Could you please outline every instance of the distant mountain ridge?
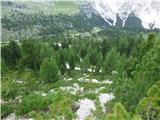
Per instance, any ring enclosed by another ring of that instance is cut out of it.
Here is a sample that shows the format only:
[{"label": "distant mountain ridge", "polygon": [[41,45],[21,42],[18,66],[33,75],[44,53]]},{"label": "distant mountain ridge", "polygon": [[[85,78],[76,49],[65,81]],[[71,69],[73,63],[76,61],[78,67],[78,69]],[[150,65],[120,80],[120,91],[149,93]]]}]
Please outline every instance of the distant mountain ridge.
[{"label": "distant mountain ridge", "polygon": [[[92,17],[93,14],[96,14],[97,17],[101,17],[107,22],[105,23],[112,26],[125,27],[130,27],[143,28],[152,29],[156,28],[160,29],[160,0],[2,0],[4,2],[9,1],[13,1],[9,4],[15,3],[15,5],[9,6],[2,4],[2,12],[4,15],[3,10],[7,14],[9,14],[5,11],[13,12],[11,11],[15,10],[27,13],[35,13],[39,11],[41,11],[50,15],[51,14],[58,14],[62,12],[73,15],[74,14],[79,14],[79,12],[84,12],[85,14],[88,18]],[[57,1],[61,1],[60,3],[56,4],[54,3]],[[68,2],[70,1],[71,5],[65,3]]]},{"label": "distant mountain ridge", "polygon": [[[141,25],[137,26],[136,24],[136,27],[141,27],[143,26],[145,28],[160,28],[160,1],[158,0],[90,0],[91,5],[97,12],[97,13],[105,19],[105,21],[111,25],[116,25],[118,19],[122,21],[122,26],[129,25],[129,20],[131,23],[131,18],[134,18],[138,23],[139,25],[141,21]],[[135,26],[135,21],[134,24]]]}]

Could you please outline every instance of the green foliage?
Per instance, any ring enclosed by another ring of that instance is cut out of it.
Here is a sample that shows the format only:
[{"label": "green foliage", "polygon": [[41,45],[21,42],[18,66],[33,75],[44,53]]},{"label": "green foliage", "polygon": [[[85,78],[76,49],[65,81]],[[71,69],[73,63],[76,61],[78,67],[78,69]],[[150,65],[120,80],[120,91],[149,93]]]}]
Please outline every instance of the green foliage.
[{"label": "green foliage", "polygon": [[52,98],[44,96],[43,96],[36,94],[30,94],[26,96],[25,95],[22,99],[22,102],[17,106],[15,107],[17,107],[16,110],[16,114],[21,115],[23,115],[29,112],[34,110],[37,111],[42,110],[46,110],[51,103],[52,102]]},{"label": "green foliage", "polygon": [[108,54],[105,59],[104,66],[103,70],[104,69],[103,71],[106,72],[112,72],[110,71],[114,70],[115,67],[114,66],[116,63],[115,59],[116,60],[115,58],[116,54],[115,56],[116,52],[115,49],[111,49],[113,50],[109,53]]},{"label": "green foliage", "polygon": [[87,48],[86,44],[82,44],[81,48],[80,49],[80,55],[83,59],[86,55],[87,53]]},{"label": "green foliage", "polygon": [[135,64],[135,58],[132,56],[130,56],[127,60],[126,58],[126,62],[124,67],[126,72],[129,77],[131,76],[131,72],[134,70]]},{"label": "green foliage", "polygon": [[105,119],[105,114],[102,110],[101,104],[97,98],[95,102],[96,109],[97,110],[93,111],[94,118],[98,119],[99,120],[105,120],[104,117]]},{"label": "green foliage", "polygon": [[83,95],[82,98],[86,98],[94,100],[97,98],[97,94],[93,93],[87,93]]},{"label": "green foliage", "polygon": [[74,70],[75,66],[75,54],[73,50],[71,49],[69,52],[68,58],[68,62],[71,70]]},{"label": "green foliage", "polygon": [[98,74],[101,69],[103,64],[103,57],[101,53],[99,53],[95,56],[97,56],[96,69],[95,70]]},{"label": "green foliage", "polygon": [[40,59],[40,44],[33,41],[34,40],[28,39],[30,40],[23,40],[22,42],[22,46],[21,44],[22,48],[22,52],[21,65],[22,68],[25,67],[32,69],[39,69],[40,63],[41,62]]},{"label": "green foliage", "polygon": [[118,102],[115,106],[114,110],[114,114],[116,114],[116,116],[117,116],[119,120],[125,120],[129,119],[129,116],[123,105],[119,103]]},{"label": "green foliage", "polygon": [[75,118],[75,114],[72,110],[72,109],[74,102],[74,98],[68,94],[64,93],[61,91],[57,92],[53,93],[55,94],[50,94],[46,97],[53,101],[51,103],[49,106],[49,109],[47,109],[47,114],[46,111],[35,111],[35,110],[29,113],[29,117],[30,116],[35,119],[37,120],[52,119],[57,119],[55,120],[63,119],[63,118],[67,120],[69,120]]},{"label": "green foliage", "polygon": [[[6,31],[7,29],[7,35],[5,31],[4,31],[2,36],[4,41],[9,39],[11,38],[16,39],[20,39],[20,40],[27,37],[28,38],[32,37],[37,38],[47,36],[53,36],[61,33],[65,33],[67,31],[75,31],[82,32],[79,34],[81,37],[81,33],[82,33],[88,31],[92,32],[90,31],[95,27],[100,26],[108,26],[108,25],[103,18],[96,14],[92,14],[92,18],[87,18],[85,14],[84,13],[85,11],[79,13],[74,15],[70,15],[69,13],[77,13],[77,9],[72,8],[75,4],[75,6],[77,5],[75,2],[63,1],[59,7],[57,9],[57,5],[53,3],[54,4],[46,4],[42,6],[46,6],[46,9],[36,13],[43,7],[39,7],[40,1],[39,3],[29,2],[24,2],[27,3],[34,3],[34,5],[30,4],[28,7],[23,7],[23,9],[9,12],[9,16],[8,14],[2,17],[2,26]],[[26,9],[27,8],[28,8],[34,8],[31,10],[27,10],[30,13],[26,14]],[[62,12],[64,12],[56,15],[51,14],[56,13]],[[5,7],[8,12],[8,7],[9,6]],[[45,15],[47,9],[49,9],[49,13],[48,11]],[[57,3],[62,1],[56,1],[56,3]],[[68,3],[73,3],[70,5],[66,3]],[[68,14],[63,14],[63,13],[67,13]],[[33,13],[31,12],[34,11]]]},{"label": "green foliage", "polygon": [[87,73],[87,71],[90,66],[89,56],[87,55],[82,61],[81,65],[82,67],[83,72],[86,73]]},{"label": "green foliage", "polygon": [[14,112],[14,109],[15,107],[13,103],[4,103],[6,104],[2,104],[1,107],[1,118],[3,118],[10,114]]},{"label": "green foliage", "polygon": [[159,103],[160,99],[160,82],[158,82],[156,86],[156,84],[154,85],[149,89],[147,95],[149,96],[142,98],[144,99],[141,99],[136,109],[136,112],[141,115],[144,119],[160,119],[160,114],[159,116],[160,111],[160,107]]},{"label": "green foliage", "polygon": [[134,114],[136,115],[133,115],[132,120],[142,120],[142,118],[138,115]]},{"label": "green foliage", "polygon": [[136,114],[132,114],[132,115],[128,112],[126,110],[122,104],[121,103],[117,103],[114,105],[113,112],[114,113],[110,113],[106,114],[106,116],[104,120],[142,120],[140,116]]},{"label": "green foliage", "polygon": [[63,119],[69,120],[73,119],[75,116],[75,115],[72,110],[72,105],[73,107],[74,100],[70,98],[67,94],[60,92],[59,92],[55,94],[54,97],[53,101],[49,108],[50,109],[50,113],[49,113],[51,116],[51,118],[58,119],[58,118],[63,116],[65,118]]},{"label": "green foliage", "polygon": [[[114,107],[107,107],[109,113],[103,113],[100,103],[96,103],[96,111],[94,112],[94,116],[89,116],[89,119],[96,118],[99,120],[142,120],[141,117],[144,119],[159,119],[159,100],[160,102],[159,83],[156,81],[159,81],[160,65],[160,46],[159,38],[154,35],[153,33],[148,36],[148,40],[144,40],[141,34],[137,33],[130,33],[129,31],[121,30],[115,28],[111,28],[98,33],[94,36],[89,37],[84,37],[83,32],[81,37],[74,36],[66,32],[64,35],[59,34],[54,36],[37,39],[24,40],[19,46],[14,43],[2,47],[3,54],[1,63],[3,71],[2,82],[2,99],[7,100],[14,100],[19,103],[15,98],[20,95],[23,96],[22,102],[15,106],[17,114],[23,115],[31,112],[33,118],[39,120],[56,118],[54,119],[62,119],[62,115],[68,120],[75,118],[75,113],[73,113],[71,107],[74,102],[74,99],[84,97],[95,100],[97,98],[97,94],[87,93],[81,96],[71,96],[71,95],[59,92],[52,95],[48,95],[44,97],[40,95],[32,94],[32,91],[38,90],[48,92],[52,89],[58,90],[61,86],[71,86],[75,82],[77,83],[87,91],[93,89],[105,86],[105,89],[101,90],[102,93],[114,92],[115,97],[115,101],[113,101]],[[73,23],[82,16],[69,16],[59,15],[55,17],[52,16],[48,17],[42,13],[36,16],[34,21],[39,20],[42,22],[37,25],[42,25],[45,29],[40,30],[44,35],[61,32],[69,24],[63,24],[65,20],[75,19],[72,22],[73,26],[77,26],[78,30],[84,32],[81,28],[82,23]],[[95,69],[95,72],[88,73],[90,79],[93,77],[97,79],[102,78],[107,79],[111,77],[114,83],[108,86],[105,84],[80,82],[76,80],[81,77],[83,73],[86,73],[88,68]],[[3,115],[5,116],[13,112],[14,107],[7,104],[3,107],[4,111]],[[17,64],[22,69],[18,69],[17,74],[12,74],[16,70],[7,70],[11,66],[16,68]],[[63,77],[68,78],[72,76],[73,80],[69,81],[62,80]],[[88,30],[93,26],[85,22],[86,28]],[[76,66],[81,66],[82,70],[73,71]],[[17,84],[15,80],[21,80],[23,84]],[[15,57],[10,49],[13,48],[16,54]],[[69,71],[66,67],[67,62],[70,67]],[[61,43],[62,46],[59,46],[54,43]],[[57,23],[53,23],[48,21],[57,21]],[[99,71],[103,68],[102,75]],[[59,70],[63,76],[59,76]],[[115,72],[113,71],[117,71],[117,74],[110,74]],[[119,102],[117,105],[115,102]],[[39,74],[37,75],[38,70]]]},{"label": "green foliage", "polygon": [[39,112],[33,111],[29,113],[29,117],[30,116],[36,120],[42,120],[47,119],[47,116],[43,113],[45,112]]},{"label": "green foliage", "polygon": [[49,58],[53,57],[54,53],[53,48],[52,48],[47,44],[42,44],[42,46],[40,50],[40,54],[41,60],[46,59],[44,58]]},{"label": "green foliage", "polygon": [[105,118],[104,120],[119,120],[116,115],[112,114],[113,113],[108,113]]},{"label": "green foliage", "polygon": [[115,95],[118,100],[122,102],[125,106],[127,110],[135,111],[136,106],[140,100],[144,98],[146,95],[149,88],[158,81],[160,69],[159,68],[160,61],[158,60],[160,59],[159,48],[160,42],[159,44],[159,39],[155,37],[150,37],[153,39],[151,40],[147,40],[142,42],[134,51],[132,55],[127,61],[127,63],[125,67],[128,71],[120,77],[116,78],[114,84],[116,88],[115,91]]},{"label": "green foliage", "polygon": [[42,80],[46,82],[54,82],[58,80],[58,74],[59,70],[56,62],[54,58],[50,58],[50,59],[47,58],[43,60],[41,65],[40,68],[39,74],[41,79]]},{"label": "green foliage", "polygon": [[14,41],[10,41],[8,45],[2,47],[1,50],[2,50],[1,55],[4,60],[5,60],[6,64],[13,66],[12,67],[17,64],[17,63],[21,57],[21,51],[19,45]]},{"label": "green foliage", "polygon": [[33,90],[37,90],[38,89],[38,85],[40,82],[40,81],[36,79],[33,73],[28,71],[29,72],[26,72],[22,73],[20,80],[21,79],[23,83],[22,86],[24,91],[23,92],[27,94],[33,91]]},{"label": "green foliage", "polygon": [[111,44],[109,40],[106,38],[104,40],[103,38],[102,44],[102,48],[101,49],[103,57],[103,61],[105,59],[106,55],[106,54],[109,50],[111,46],[109,45]]},{"label": "green foliage", "polygon": [[98,60],[97,56],[98,58],[97,54],[98,54],[96,50],[91,48],[89,48],[93,50],[90,50],[89,59],[90,57],[90,63],[94,66],[95,66]]},{"label": "green foliage", "polygon": [[17,73],[11,73],[13,74],[8,74],[4,76],[3,76],[1,85],[3,86],[1,90],[1,94],[3,99],[8,99],[6,100],[11,99],[13,100],[20,91],[20,85],[19,85],[14,81],[17,80]]},{"label": "green foliage", "polygon": [[1,69],[1,74],[5,74],[8,70],[9,69],[7,65],[6,64],[5,60],[1,57],[0,59],[1,63],[0,66],[1,64],[0,69],[1,67],[0,71]]},{"label": "green foliage", "polygon": [[63,74],[64,74],[66,70],[66,63],[67,59],[64,51],[62,50],[59,51],[58,61],[58,65],[60,69],[62,75]]},{"label": "green foliage", "polygon": [[104,64],[103,71],[106,73],[111,73],[112,71],[116,71],[121,72],[125,69],[123,68],[124,66],[123,62],[125,62],[125,58],[118,53],[115,48],[112,48],[111,50],[107,55],[105,59]]}]

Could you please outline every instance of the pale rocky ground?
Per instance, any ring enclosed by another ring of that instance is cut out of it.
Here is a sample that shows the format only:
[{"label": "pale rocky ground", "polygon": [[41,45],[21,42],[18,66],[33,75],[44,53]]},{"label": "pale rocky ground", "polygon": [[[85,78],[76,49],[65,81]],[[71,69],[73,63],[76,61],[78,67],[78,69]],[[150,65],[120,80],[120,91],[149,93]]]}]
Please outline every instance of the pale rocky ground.
[{"label": "pale rocky ground", "polygon": [[15,113],[11,113],[10,115],[3,119],[1,120],[35,120],[31,118],[17,118],[17,117]]},{"label": "pale rocky ground", "polygon": [[[78,101],[79,107],[79,108],[76,112],[77,116],[77,120],[83,120],[92,114],[92,111],[96,110],[95,103],[95,101],[93,100],[91,100],[87,98],[83,98]],[[113,93],[100,93],[99,92],[106,87],[98,87],[100,88],[95,88],[95,90],[88,91],[89,94],[89,92],[94,93],[98,93],[100,94],[98,95],[99,101],[100,101],[103,112],[105,112],[105,104],[109,101],[113,99],[114,97]],[[84,88],[79,85],[78,83],[74,83],[73,86],[67,86],[58,88],[65,91],[66,91],[74,95],[76,95],[78,93],[82,93],[83,95]],[[85,76],[78,79],[76,79],[80,82],[99,83],[97,84],[112,84],[112,81],[110,80],[106,80],[100,81],[96,79],[91,79],[87,78],[90,76],[86,75]],[[73,79],[71,78],[67,79],[64,80],[69,81]]]},{"label": "pale rocky ground", "polygon": [[[55,91],[60,90],[70,93],[70,94],[83,96],[86,93],[93,93],[97,94],[97,97],[99,101],[102,108],[102,111],[105,112],[106,110],[105,104],[109,101],[113,99],[114,99],[114,97],[113,93],[101,93],[100,91],[106,88],[104,86],[95,88],[90,90],[90,88],[88,91],[84,91],[85,88],[81,86],[78,82],[84,83],[101,84],[112,84],[112,81],[110,80],[103,80],[92,79],[88,77],[90,76],[86,74],[82,74],[84,75],[80,78],[77,78],[77,82],[74,82],[72,85],[68,86],[62,86],[58,88],[54,89],[52,89],[48,92],[46,93],[42,91],[36,91],[33,93],[39,94],[43,96],[47,96],[47,94],[52,93],[54,94]],[[96,109],[95,102],[97,101],[89,99],[84,97],[84,98],[79,99],[76,103],[76,104],[78,107],[79,108],[75,111],[77,116],[76,120],[83,120],[89,116],[91,116],[93,111],[97,110]],[[4,119],[2,120],[17,120],[15,113],[12,113]],[[63,80],[67,81],[71,81],[74,79],[70,77],[64,77]],[[21,119],[17,119],[20,120],[28,120],[25,118]],[[18,83],[22,84],[22,83],[18,81]],[[33,119],[28,119],[31,120]],[[79,70],[78,68],[77,70]]]}]

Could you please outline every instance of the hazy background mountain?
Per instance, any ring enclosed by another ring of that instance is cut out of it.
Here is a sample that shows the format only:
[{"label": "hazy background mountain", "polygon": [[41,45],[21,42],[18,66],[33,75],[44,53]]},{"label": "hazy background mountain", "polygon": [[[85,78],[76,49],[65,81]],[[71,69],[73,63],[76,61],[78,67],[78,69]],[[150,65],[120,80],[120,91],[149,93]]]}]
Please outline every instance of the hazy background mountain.
[{"label": "hazy background mountain", "polygon": [[36,37],[49,35],[53,35],[58,33],[67,32],[77,34],[84,32],[88,32],[91,33],[98,30],[102,29],[106,29],[110,27],[115,26],[119,28],[136,29],[144,30],[147,29],[155,29],[160,28],[160,2],[158,1],[152,0],[137,2],[137,0],[123,0],[120,2],[117,0],[111,1],[113,0],[2,0],[1,3],[2,13],[1,17],[2,25],[2,40],[15,39],[21,39],[27,37]]},{"label": "hazy background mountain", "polygon": [[[149,28],[154,26],[156,28],[160,28],[160,21],[159,23],[160,17],[160,1],[158,0],[121,0],[122,1],[116,0],[90,0],[91,3],[94,9],[98,10],[97,11],[109,24],[114,25],[116,24],[117,20],[117,14],[122,21],[123,21],[123,26],[124,26],[128,18],[131,20],[131,17],[129,16],[134,16],[136,17],[132,17],[138,22],[139,25],[138,19],[141,20],[142,23],[141,23],[144,28]],[[108,21],[111,19],[113,21]],[[130,22],[131,24],[133,23],[131,22]],[[134,21],[133,25],[135,23]],[[137,16],[137,20],[136,18]],[[137,25],[136,26],[137,28]]]},{"label": "hazy background mountain", "polygon": [[[46,14],[51,15],[55,15],[61,13],[63,13],[69,15],[79,14],[80,10],[84,11],[88,14],[92,13],[97,14],[101,17],[110,25],[117,25],[117,24],[122,27],[128,26],[131,27],[138,27],[143,28],[141,27],[148,28],[160,28],[160,21],[159,23],[160,17],[160,1],[158,0],[140,0],[142,1],[134,0],[120,0],[122,1],[116,0],[77,0],[27,0],[3,0],[2,5],[2,14],[4,15],[8,15],[12,12],[14,11],[18,11],[23,12],[29,14],[36,13],[41,11]],[[121,22],[122,20],[122,25],[119,24],[118,18]],[[87,11],[86,12],[86,6],[91,9],[87,9]]]}]

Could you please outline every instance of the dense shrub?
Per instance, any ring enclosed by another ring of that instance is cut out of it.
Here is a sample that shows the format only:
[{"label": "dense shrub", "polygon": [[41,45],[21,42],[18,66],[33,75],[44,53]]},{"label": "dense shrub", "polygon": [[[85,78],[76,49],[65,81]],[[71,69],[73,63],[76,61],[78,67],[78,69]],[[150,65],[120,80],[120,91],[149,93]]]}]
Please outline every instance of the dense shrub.
[{"label": "dense shrub", "polygon": [[15,66],[18,62],[21,57],[21,51],[19,45],[14,41],[10,41],[8,45],[3,46],[1,49],[2,50],[1,55],[2,57],[5,61],[5,63],[15,68]]},{"label": "dense shrub", "polygon": [[17,79],[16,75],[17,77],[16,73],[12,73],[14,74],[8,74],[8,75],[3,77],[2,79],[2,83],[1,83],[3,87],[2,86],[1,93],[3,99],[8,99],[6,100],[10,99],[13,100],[16,96],[17,95],[19,94],[20,90],[20,85],[19,85],[14,81]]},{"label": "dense shrub", "polygon": [[40,67],[40,72],[39,72],[41,80],[45,81],[46,82],[56,82],[54,81],[58,80],[58,67],[56,61],[52,58],[48,59],[47,57],[46,59],[44,59]]},{"label": "dense shrub", "polygon": [[31,95],[24,96],[21,103],[17,106],[16,111],[16,112],[18,115],[22,115],[32,111],[47,110],[49,105],[50,103],[51,105],[52,99],[46,96],[42,96],[38,94],[29,94]]},{"label": "dense shrub", "polygon": [[12,103],[4,103],[6,104],[2,104],[1,107],[1,118],[3,118],[10,114],[14,112],[15,108],[15,105]]},{"label": "dense shrub", "polygon": [[58,119],[63,119],[61,118],[59,117],[63,116],[64,118],[64,119],[69,120],[73,119],[75,117],[75,113],[72,111],[72,107],[74,103],[74,99],[72,97],[65,93],[59,92],[55,94],[54,97],[52,104],[50,106],[50,112],[51,118]]}]

